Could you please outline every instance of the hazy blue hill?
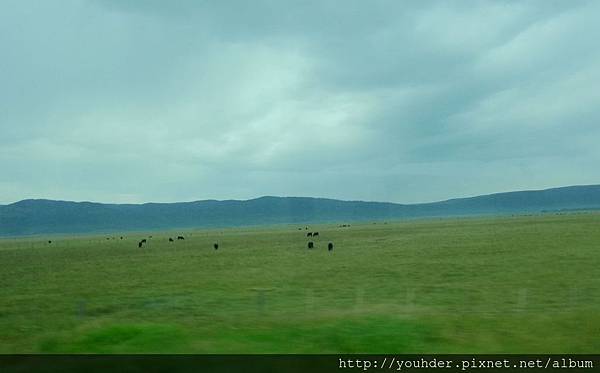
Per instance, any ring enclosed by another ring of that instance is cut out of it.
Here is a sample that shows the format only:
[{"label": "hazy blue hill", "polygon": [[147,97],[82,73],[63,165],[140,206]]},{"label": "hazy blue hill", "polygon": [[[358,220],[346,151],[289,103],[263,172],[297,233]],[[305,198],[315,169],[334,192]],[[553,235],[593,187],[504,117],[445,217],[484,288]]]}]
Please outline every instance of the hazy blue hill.
[{"label": "hazy blue hill", "polygon": [[407,205],[390,203],[335,200],[331,199],[296,197],[263,197],[246,201],[228,200],[223,201],[209,200],[180,203],[113,204],[43,200],[24,200],[13,204],[0,206],[0,236],[9,236],[54,233],[76,233],[166,229],[171,228],[218,227],[285,223],[338,222],[445,216],[460,216],[498,214],[533,213],[546,211],[588,209],[600,208],[600,185],[564,187],[537,191],[520,191],[456,199],[432,203]]}]

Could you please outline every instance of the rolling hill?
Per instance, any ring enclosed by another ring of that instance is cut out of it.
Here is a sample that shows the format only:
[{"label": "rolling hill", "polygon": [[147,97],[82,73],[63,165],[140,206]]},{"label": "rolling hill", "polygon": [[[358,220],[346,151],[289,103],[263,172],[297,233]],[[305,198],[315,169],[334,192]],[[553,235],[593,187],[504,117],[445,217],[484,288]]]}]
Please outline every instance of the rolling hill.
[{"label": "rolling hill", "polygon": [[7,205],[0,205],[0,236],[15,236],[43,234],[109,232],[179,228],[223,227],[292,223],[304,224],[309,223],[340,222],[435,217],[518,214],[565,210],[592,209],[600,208],[600,185],[574,186],[532,191],[519,191],[448,200],[439,202],[418,204],[400,204],[379,202],[345,201],[331,199],[298,197],[264,197],[248,200],[208,200],[178,203],[113,204],[44,200],[25,200]]}]

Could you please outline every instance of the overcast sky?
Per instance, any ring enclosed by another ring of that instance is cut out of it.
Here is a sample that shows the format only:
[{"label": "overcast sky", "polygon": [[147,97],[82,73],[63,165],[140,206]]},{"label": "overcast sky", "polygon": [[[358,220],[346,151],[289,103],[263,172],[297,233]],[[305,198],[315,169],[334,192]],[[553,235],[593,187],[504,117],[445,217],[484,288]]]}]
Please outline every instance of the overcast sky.
[{"label": "overcast sky", "polygon": [[72,0],[46,1],[0,0],[0,203],[11,203],[28,197],[107,202],[164,202],[206,199],[247,199],[265,195],[306,196],[413,203],[513,190],[600,183],[600,1],[328,1]]}]

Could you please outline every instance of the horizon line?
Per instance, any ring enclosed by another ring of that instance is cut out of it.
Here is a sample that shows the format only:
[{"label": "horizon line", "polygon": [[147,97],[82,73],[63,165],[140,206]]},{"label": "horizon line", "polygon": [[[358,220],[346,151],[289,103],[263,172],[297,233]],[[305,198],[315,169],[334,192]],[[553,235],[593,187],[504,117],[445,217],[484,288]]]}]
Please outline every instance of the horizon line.
[{"label": "horizon line", "polygon": [[302,196],[284,196],[264,195],[252,198],[244,199],[202,199],[186,201],[166,202],[151,202],[129,203],[98,202],[86,200],[79,201],[58,199],[40,198],[27,198],[6,204],[0,204],[0,206],[8,206],[27,201],[47,201],[58,202],[81,203],[99,204],[106,205],[137,205],[160,204],[178,204],[202,202],[246,202],[266,198],[297,198],[314,199],[329,200],[345,202],[376,203],[384,204],[407,205],[418,205],[436,203],[440,203],[455,200],[466,199],[503,194],[525,192],[539,192],[551,190],[579,187],[600,187],[600,184],[578,184],[571,185],[551,187],[540,189],[525,189],[505,191],[451,198],[426,202],[421,202],[407,203],[384,201],[342,199],[326,197]]}]

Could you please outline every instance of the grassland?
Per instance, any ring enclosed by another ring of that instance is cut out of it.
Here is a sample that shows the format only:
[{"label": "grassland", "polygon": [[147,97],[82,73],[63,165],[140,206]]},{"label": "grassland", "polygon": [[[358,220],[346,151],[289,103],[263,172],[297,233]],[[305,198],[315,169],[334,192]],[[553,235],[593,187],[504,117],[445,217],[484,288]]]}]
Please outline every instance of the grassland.
[{"label": "grassland", "polygon": [[[62,352],[125,353],[425,353],[598,353],[600,349],[600,214],[583,214],[354,224],[349,228],[327,225],[309,227],[320,232],[314,251],[306,249],[305,231],[295,226],[283,227],[133,234],[74,237],[48,237],[0,240],[0,353]],[[137,240],[152,235],[147,247],[138,249]],[[182,233],[187,239],[170,243],[166,238]],[[325,244],[334,242],[335,250],[329,254]],[[220,242],[219,250],[212,249],[213,242]]]}]

